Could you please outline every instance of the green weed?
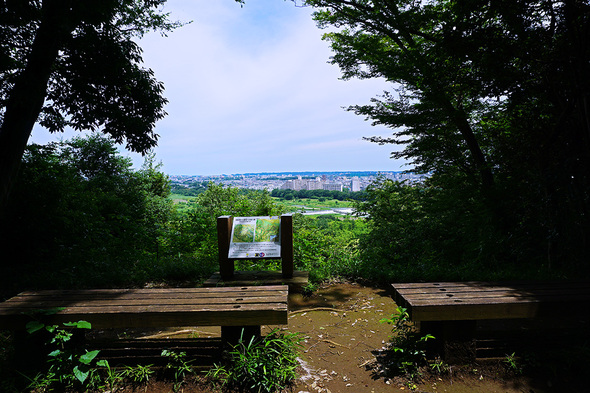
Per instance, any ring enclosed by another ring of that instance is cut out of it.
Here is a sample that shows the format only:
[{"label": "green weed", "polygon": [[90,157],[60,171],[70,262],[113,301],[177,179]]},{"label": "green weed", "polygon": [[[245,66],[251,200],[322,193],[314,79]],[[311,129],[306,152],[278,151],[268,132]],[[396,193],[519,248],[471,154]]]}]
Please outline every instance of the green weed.
[{"label": "green weed", "polygon": [[421,336],[414,331],[407,309],[401,307],[397,307],[397,314],[393,314],[390,318],[385,318],[379,321],[393,325],[391,340],[391,349],[389,352],[389,368],[407,376],[411,382],[420,376],[419,368],[427,363],[425,345],[426,341],[435,338],[429,334]]},{"label": "green weed", "polygon": [[515,352],[511,353],[513,354],[507,355],[505,356],[504,362],[508,369],[516,374],[522,374],[523,370],[523,368],[519,363]]},{"label": "green weed", "polygon": [[297,360],[301,339],[297,333],[284,334],[274,329],[270,334],[261,339],[253,338],[246,342],[241,339],[228,353],[227,359],[224,365],[216,364],[206,375],[224,388],[235,389],[241,392],[275,392],[286,388],[296,376]]},{"label": "green weed", "polygon": [[150,377],[156,372],[152,369],[153,365],[149,365],[141,366],[143,365],[138,365],[134,367],[128,366],[120,373],[124,378],[129,380],[136,384],[144,384],[149,382]]},{"label": "green weed", "polygon": [[37,374],[31,381],[30,387],[42,391],[50,391],[68,388],[91,385],[96,381],[95,369],[96,363],[95,361],[100,351],[98,350],[88,351],[76,347],[70,348],[66,345],[72,338],[74,334],[72,329],[91,329],[91,324],[85,321],[63,323],[63,328],[58,325],[47,325],[35,320],[27,324],[27,331],[31,334],[44,330],[51,334],[47,345],[52,349],[47,356],[48,371]]},{"label": "green weed", "polygon": [[102,359],[97,362],[97,366],[104,367],[106,370],[106,376],[105,381],[108,388],[110,392],[114,393],[116,391],[117,387],[124,378],[122,374],[117,372],[112,368],[107,360]]},{"label": "green weed", "polygon": [[178,390],[182,385],[186,376],[195,373],[191,365],[191,361],[186,359],[186,352],[177,352],[169,350],[162,350],[161,356],[168,357],[168,362],[165,368],[172,370],[174,374],[174,391],[178,391]]}]

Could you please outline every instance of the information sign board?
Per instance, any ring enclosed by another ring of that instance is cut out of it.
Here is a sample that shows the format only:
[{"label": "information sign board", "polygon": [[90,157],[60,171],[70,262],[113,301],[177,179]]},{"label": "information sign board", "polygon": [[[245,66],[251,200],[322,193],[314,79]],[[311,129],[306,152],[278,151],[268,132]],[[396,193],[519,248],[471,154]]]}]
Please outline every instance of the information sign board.
[{"label": "information sign board", "polygon": [[281,258],[280,217],[234,217],[231,233],[228,258],[233,259],[277,258]]}]

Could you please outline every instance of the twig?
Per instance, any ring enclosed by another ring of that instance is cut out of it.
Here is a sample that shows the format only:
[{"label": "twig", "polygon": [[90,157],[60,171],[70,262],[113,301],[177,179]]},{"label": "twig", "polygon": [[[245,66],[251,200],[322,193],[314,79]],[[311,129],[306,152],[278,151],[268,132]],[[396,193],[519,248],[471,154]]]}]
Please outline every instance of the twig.
[{"label": "twig", "polygon": [[349,349],[351,349],[348,346],[334,342],[334,341],[326,339],[324,339],[320,340],[334,345],[343,347]]},{"label": "twig", "polygon": [[319,311],[328,311],[339,312],[339,310],[335,308],[321,307],[317,308],[304,309],[290,312],[291,315],[296,314],[308,312]]},{"label": "twig", "polygon": [[202,331],[187,329],[178,331],[170,332],[164,332],[153,335],[148,336],[140,337],[140,339],[154,339],[166,337],[170,336],[174,336],[186,334],[190,334],[194,333],[206,335],[215,335],[215,333]]}]

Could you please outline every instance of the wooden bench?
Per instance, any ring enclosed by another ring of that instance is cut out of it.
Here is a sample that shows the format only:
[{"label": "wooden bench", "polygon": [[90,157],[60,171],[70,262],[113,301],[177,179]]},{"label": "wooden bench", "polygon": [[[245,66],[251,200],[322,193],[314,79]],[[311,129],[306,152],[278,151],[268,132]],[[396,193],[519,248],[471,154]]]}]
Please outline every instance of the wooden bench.
[{"label": "wooden bench", "polygon": [[240,334],[242,327],[248,327],[250,333],[259,334],[261,325],[274,325],[287,324],[287,308],[288,286],[284,285],[254,287],[128,289],[51,290],[24,292],[0,304],[0,329],[13,330],[24,330],[27,323],[32,320],[31,315],[40,310],[64,308],[54,314],[41,316],[37,313],[37,317],[47,324],[55,324],[83,320],[90,322],[93,329],[118,328],[156,328],[190,326],[222,326],[222,339],[232,341]]},{"label": "wooden bench", "polygon": [[570,313],[574,315],[583,312],[588,313],[588,301],[590,301],[590,281],[556,281],[554,282],[444,282],[392,284],[395,292],[394,299],[397,305],[407,309],[412,321],[418,323],[421,334],[432,334],[438,343],[435,347],[447,361],[475,360],[475,334],[477,321],[485,320],[504,319],[554,318]]}]

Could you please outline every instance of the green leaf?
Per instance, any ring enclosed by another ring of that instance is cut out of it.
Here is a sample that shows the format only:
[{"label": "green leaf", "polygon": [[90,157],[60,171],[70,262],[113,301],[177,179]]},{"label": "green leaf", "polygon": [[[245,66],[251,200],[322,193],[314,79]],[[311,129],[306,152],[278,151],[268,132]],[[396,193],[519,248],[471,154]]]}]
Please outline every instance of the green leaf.
[{"label": "green leaf", "polygon": [[29,334],[35,333],[35,332],[40,330],[44,328],[45,326],[46,325],[38,321],[31,321],[26,324],[26,329]]},{"label": "green leaf", "polygon": [[96,357],[99,354],[100,350],[94,350],[89,352],[88,352],[80,356],[79,361],[84,364],[89,365]]},{"label": "green leaf", "polygon": [[108,369],[109,365],[109,364],[107,360],[105,359],[100,359],[102,360],[98,360],[96,364],[98,365],[96,366],[103,367],[107,367]]},{"label": "green leaf", "polygon": [[40,315],[53,315],[58,313],[61,311],[65,310],[66,307],[53,307],[55,308],[43,309],[35,309],[29,312],[24,313],[27,315],[33,316]]},{"label": "green leaf", "polygon": [[82,384],[86,380],[89,374],[89,369],[82,370],[80,367],[76,366],[75,366],[73,370],[73,372],[77,380],[78,379]]},{"label": "green leaf", "polygon": [[57,349],[53,351],[48,354],[49,357],[55,357],[59,355],[62,351],[58,349]]},{"label": "green leaf", "polygon": [[64,323],[64,326],[71,327],[73,327],[81,329],[91,329],[91,325],[90,323],[86,321],[81,320],[77,322],[68,322]]}]

